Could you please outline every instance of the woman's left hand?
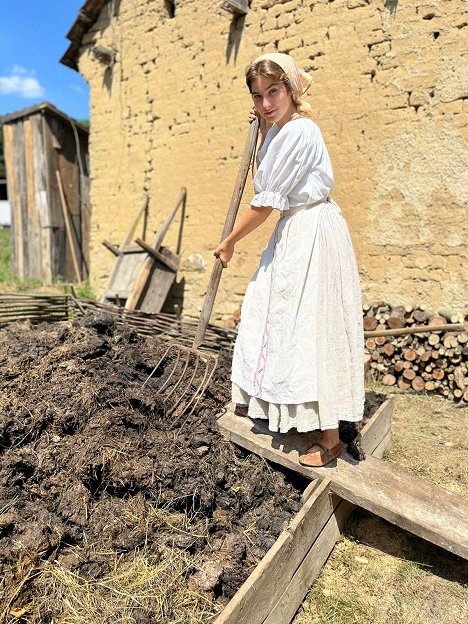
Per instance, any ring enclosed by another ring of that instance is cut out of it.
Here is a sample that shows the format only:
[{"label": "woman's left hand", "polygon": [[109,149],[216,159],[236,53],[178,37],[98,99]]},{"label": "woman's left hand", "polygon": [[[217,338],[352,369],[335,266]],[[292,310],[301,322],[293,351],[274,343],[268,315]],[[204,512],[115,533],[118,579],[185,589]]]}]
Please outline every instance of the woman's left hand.
[{"label": "woman's left hand", "polygon": [[219,258],[223,267],[226,268],[234,253],[234,243],[226,239],[214,250],[214,256]]}]

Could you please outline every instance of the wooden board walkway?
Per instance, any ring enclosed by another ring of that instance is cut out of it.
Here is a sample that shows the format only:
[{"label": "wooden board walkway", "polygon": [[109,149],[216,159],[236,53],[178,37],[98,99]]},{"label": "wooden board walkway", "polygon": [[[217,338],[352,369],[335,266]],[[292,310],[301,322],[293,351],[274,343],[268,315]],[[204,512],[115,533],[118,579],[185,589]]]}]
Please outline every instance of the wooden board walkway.
[{"label": "wooden board walkway", "polygon": [[[208,621],[217,624],[289,624],[293,618],[313,582],[317,577],[339,538],[345,523],[354,506],[331,492],[329,479],[315,479],[309,484],[302,495],[303,506],[259,564],[222,612]],[[381,456],[390,443],[390,431],[393,412],[393,397],[389,397],[378,409],[362,430],[362,444],[368,453]]]},{"label": "wooden board walkway", "polygon": [[[369,455],[365,461],[357,462],[346,453],[326,467],[318,468],[307,468],[299,464],[298,455],[309,447],[315,434],[280,434],[269,431],[264,421],[238,417],[229,411],[218,418],[219,429],[229,440],[269,460],[311,479],[329,479],[331,491],[343,499],[364,508],[396,525],[468,560],[468,501],[462,497],[389,463]],[[391,434],[379,429],[378,436],[384,439]]]}]

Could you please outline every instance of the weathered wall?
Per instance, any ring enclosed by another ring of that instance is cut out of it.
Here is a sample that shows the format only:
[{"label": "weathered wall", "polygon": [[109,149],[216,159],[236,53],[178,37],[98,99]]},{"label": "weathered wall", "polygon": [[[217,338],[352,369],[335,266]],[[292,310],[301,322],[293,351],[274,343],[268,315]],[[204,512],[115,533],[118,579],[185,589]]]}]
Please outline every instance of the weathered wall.
[{"label": "weathered wall", "polygon": [[[170,19],[164,0],[125,0],[110,2],[86,38],[79,69],[91,85],[91,125],[92,277],[98,290],[105,286],[114,258],[100,245],[104,237],[119,244],[140,206],[145,189],[151,193],[152,227],[156,230],[184,184],[188,189],[187,217],[184,230],[182,270],[178,279],[185,278],[184,303],[186,311],[199,311],[212,263],[212,250],[218,241],[247,133],[246,117],[251,102],[243,78],[245,66],[262,51],[277,50],[291,53],[315,78],[310,99],[330,152],[335,172],[335,197],[347,218],[360,266],[364,296],[400,303],[422,302],[456,310],[464,305],[468,272],[465,256],[468,184],[466,143],[468,67],[463,57],[464,0],[405,1],[391,0],[254,0],[245,20],[232,21],[229,14],[219,9],[220,0],[176,0],[176,16]],[[238,305],[273,225],[273,220],[238,245],[238,254],[224,274],[216,307],[216,317],[230,315]],[[116,49],[116,65],[107,70],[91,52],[96,44]],[[177,223],[166,242],[175,243]],[[250,185],[244,199],[244,209],[251,196]]]}]

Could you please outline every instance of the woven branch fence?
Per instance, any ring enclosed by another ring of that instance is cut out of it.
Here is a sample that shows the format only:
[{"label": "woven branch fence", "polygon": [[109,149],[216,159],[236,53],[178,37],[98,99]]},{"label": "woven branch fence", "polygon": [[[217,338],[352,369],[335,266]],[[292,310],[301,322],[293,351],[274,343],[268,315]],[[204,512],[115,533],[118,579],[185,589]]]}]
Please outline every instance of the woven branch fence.
[{"label": "woven branch fence", "polygon": [[[109,304],[102,304],[86,299],[65,295],[53,296],[49,295],[5,294],[0,293],[0,329],[15,321],[28,320],[33,323],[60,321],[75,318],[88,314],[101,315],[112,318],[119,328],[132,329],[141,335],[152,336],[167,340],[172,340],[180,344],[188,346],[192,345],[198,320],[187,316],[179,319],[174,315],[165,313],[151,314],[138,311],[132,311]],[[221,350],[231,351],[237,334],[235,330],[209,325],[207,329],[203,347],[207,350],[217,352]]]}]

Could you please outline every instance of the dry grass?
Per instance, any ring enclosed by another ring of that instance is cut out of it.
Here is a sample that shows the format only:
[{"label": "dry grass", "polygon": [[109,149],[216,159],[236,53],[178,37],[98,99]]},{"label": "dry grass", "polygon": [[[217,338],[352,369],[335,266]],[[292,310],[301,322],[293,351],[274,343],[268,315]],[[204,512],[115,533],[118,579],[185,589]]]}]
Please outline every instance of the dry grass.
[{"label": "dry grass", "polygon": [[[429,480],[460,495],[468,496],[468,407],[458,409],[454,403],[438,397],[425,394],[412,394],[394,391],[395,397],[395,406],[392,430],[392,444],[385,455],[385,459]],[[376,384],[376,390],[382,392],[385,387]]]},{"label": "dry grass", "polygon": [[[105,556],[109,572],[94,578],[87,578],[72,571],[62,561],[68,559],[83,560],[83,551],[76,548],[69,548],[61,562],[56,561],[27,571],[13,596],[8,601],[8,609],[0,620],[8,624],[41,624],[48,621],[57,624],[137,624],[141,622],[162,622],[173,624],[204,624],[222,607],[189,586],[188,579],[197,568],[197,560],[184,550],[171,545],[169,534],[183,534],[193,542],[206,536],[205,523],[182,513],[169,512],[157,507],[149,506],[141,499],[136,498],[128,502],[121,517],[115,520],[128,529],[153,526],[159,529],[160,543],[156,549],[148,544],[135,551],[130,557],[114,552],[95,552],[96,560]],[[26,584],[32,589],[33,600],[10,608],[15,599]],[[88,551],[84,558],[91,560]]]},{"label": "dry grass", "polygon": [[[347,536],[339,542],[317,581],[304,602],[301,612],[295,620],[295,624],[432,624],[459,624],[468,620],[468,589],[452,579],[443,578],[441,570],[393,555],[366,544],[362,544]],[[384,529],[379,519],[371,519],[375,526],[366,526],[366,531]]]},{"label": "dry grass", "polygon": [[162,547],[158,555],[149,556],[143,551],[135,552],[131,561],[124,561],[115,552],[109,555],[113,560],[113,570],[97,580],[89,580],[75,574],[58,564],[51,564],[44,567],[35,584],[36,590],[43,599],[35,601],[29,622],[40,622],[51,618],[58,624],[135,624],[138,614],[144,614],[149,620],[177,623],[203,624],[209,616],[217,611],[217,606],[206,597],[188,588],[186,578],[193,569],[194,562],[179,550],[173,550]]},{"label": "dry grass", "polygon": [[[458,624],[468,621],[468,564],[438,548],[405,532],[374,516],[358,511],[351,517],[346,534],[336,546],[321,574],[306,598],[293,624],[435,624]],[[468,442],[467,437],[468,409],[455,407],[452,403],[438,397],[405,393],[392,389],[395,399],[395,405],[391,448],[386,452],[385,459],[461,495],[468,494]],[[372,390],[389,393],[389,388],[374,383]]]}]

